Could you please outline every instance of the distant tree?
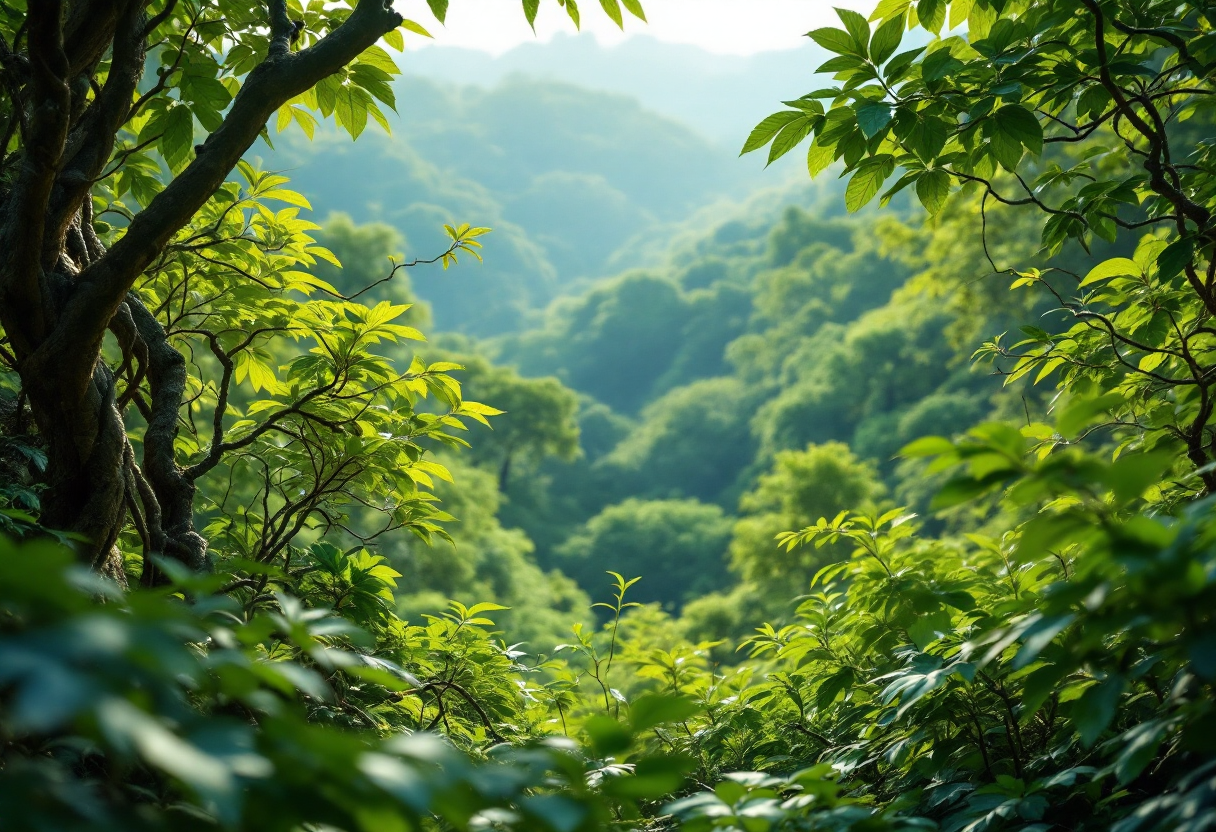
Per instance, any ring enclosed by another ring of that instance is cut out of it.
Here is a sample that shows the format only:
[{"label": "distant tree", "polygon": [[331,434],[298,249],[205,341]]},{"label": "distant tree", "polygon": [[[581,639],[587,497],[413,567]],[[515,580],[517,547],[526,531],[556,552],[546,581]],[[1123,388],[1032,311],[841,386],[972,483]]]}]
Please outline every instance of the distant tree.
[{"label": "distant tree", "polygon": [[624,477],[640,493],[662,497],[677,495],[708,501],[722,500],[755,455],[755,446],[748,424],[755,408],[756,394],[739,378],[725,377],[701,380],[673,390],[647,405],[638,424],[599,465]]},{"label": "distant tree", "polygon": [[602,592],[607,570],[644,578],[630,590],[630,599],[645,603],[658,602],[668,609],[678,610],[684,602],[726,585],[727,575],[724,555],[730,532],[730,520],[719,507],[688,500],[641,500],[632,498],[610,507],[593,518],[558,548],[556,562],[594,597]]},{"label": "distant tree", "polygon": [[377,297],[386,296],[396,303],[406,303],[412,305],[404,319],[412,326],[423,328],[431,324],[429,309],[414,296],[409,275],[401,271],[394,272],[393,267],[407,262],[404,252],[405,240],[400,231],[393,226],[380,222],[357,224],[346,213],[334,213],[328,217],[316,234],[317,240],[334,254],[340,265],[321,259],[312,267],[311,272],[347,295],[363,292],[360,297],[367,297],[370,291]]},{"label": "distant tree", "polygon": [[561,299],[549,308],[544,328],[524,334],[508,343],[504,358],[516,362],[530,374],[555,373],[568,385],[595,398],[624,413],[634,414],[649,398],[656,381],[669,368],[681,345],[683,327],[689,316],[688,302],[672,279],[646,272],[631,272],[592,288],[582,297]]},{"label": "distant tree", "polygon": [[778,452],[771,469],[760,477],[757,485],[740,500],[741,519],[735,524],[730,547],[731,569],[748,581],[780,583],[796,592],[806,590],[816,570],[825,563],[841,558],[848,552],[846,547],[809,548],[787,551],[777,546],[777,534],[789,529],[806,527],[824,516],[830,520],[839,513],[857,506],[874,506],[885,491],[873,466],[858,459],[846,444],[829,442],[821,445],[810,445],[803,450]]},{"label": "distant tree", "polygon": [[497,474],[499,489],[504,492],[509,486],[513,465],[521,460],[534,464],[551,457],[568,461],[574,459],[579,453],[578,395],[554,378],[525,378],[512,368],[494,365],[480,356],[451,355],[451,358],[465,366],[464,385],[470,396],[496,401],[496,409],[504,411],[495,420],[492,430],[488,428],[477,431],[472,452],[475,460],[492,465]]}]

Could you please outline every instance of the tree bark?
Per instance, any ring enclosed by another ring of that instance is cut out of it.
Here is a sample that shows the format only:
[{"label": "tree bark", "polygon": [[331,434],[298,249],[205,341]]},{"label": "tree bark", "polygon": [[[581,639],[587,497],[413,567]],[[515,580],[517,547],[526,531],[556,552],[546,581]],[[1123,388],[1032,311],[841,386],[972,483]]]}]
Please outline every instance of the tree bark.
[{"label": "tree bark", "polygon": [[[27,7],[27,54],[0,49],[11,108],[9,127],[20,127],[21,147],[3,162],[15,172],[0,190],[0,315],[32,413],[49,452],[41,524],[75,536],[82,559],[122,582],[125,569],[116,543],[130,516],[145,545],[144,582],[159,579],[151,556],[169,556],[197,570],[206,568],[206,543],[193,527],[194,482],[177,463],[174,444],[187,377],[185,361],[154,316],[131,290],[138,278],[223,183],[278,107],[342,68],[403,21],[387,0],[361,0],[347,20],[307,50],[290,52],[291,25],[284,0],[267,0],[270,41],[267,59],[250,73],[221,124],[206,140],[191,163],[132,219],[125,234],[107,251],[92,232],[91,185],[103,173],[143,73],[149,30],[145,0],[81,0],[65,7],[63,0],[38,0]],[[107,329],[118,335],[131,385],[147,379],[148,403],[136,392],[117,400],[116,373],[102,360],[101,349]],[[148,422],[139,465],[128,439],[122,410],[134,399]],[[105,84],[99,89],[91,79],[107,53],[111,60]],[[12,81],[18,71],[29,79]]]}]

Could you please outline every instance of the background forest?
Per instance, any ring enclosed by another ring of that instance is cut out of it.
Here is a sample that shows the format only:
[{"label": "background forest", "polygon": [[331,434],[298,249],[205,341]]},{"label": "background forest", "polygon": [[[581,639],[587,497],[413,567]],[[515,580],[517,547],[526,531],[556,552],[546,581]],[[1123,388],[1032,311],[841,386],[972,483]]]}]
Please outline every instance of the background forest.
[{"label": "background forest", "polygon": [[[12,0],[0,3],[0,510],[0,832],[796,831],[1216,830],[1216,143],[1216,37],[1208,4],[1185,0],[881,0],[869,17],[845,8],[800,49],[731,58],[640,36],[612,48],[573,34],[499,55],[405,44],[445,21],[449,0],[426,0],[422,23],[370,0]],[[544,3],[572,23],[646,21],[641,2]],[[522,0],[520,16],[535,27],[541,1]]]},{"label": "background forest", "polygon": [[[322,263],[317,275],[352,291],[380,277],[391,257],[419,257],[442,246],[441,224],[463,219],[495,229],[484,241],[485,263],[447,273],[432,265],[390,285],[393,302],[418,302],[414,315],[431,334],[421,356],[463,364],[467,394],[507,412],[469,435],[472,448],[443,458],[459,475],[439,492],[459,519],[453,549],[399,538],[380,547],[397,569],[414,577],[399,598],[403,611],[436,613],[450,600],[501,602],[507,638],[544,651],[565,640],[571,618],[591,622],[589,602],[607,597],[606,569],[643,577],[630,596],[670,615],[692,641],[743,637],[759,621],[788,616],[790,575],[808,585],[819,559],[780,552],[775,535],[849,508],[906,505],[922,512],[935,489],[916,465],[899,464],[897,451],[920,436],[958,433],[983,419],[1043,416],[1040,398],[1003,388],[990,369],[968,360],[986,338],[1036,314],[998,284],[975,233],[977,205],[962,202],[931,228],[912,204],[898,200],[885,211],[849,215],[831,179],[809,183],[800,165],[734,159],[747,125],[758,119],[756,97],[731,90],[788,92],[796,71],[826,56],[818,46],[730,61],[642,36],[609,49],[585,35],[516,49],[496,59],[438,46],[407,55],[394,89],[411,108],[388,135],[370,131],[356,143],[335,128],[320,126],[314,139],[286,133],[262,163],[289,173],[323,221],[317,238],[340,258],[343,270]],[[1037,229],[1006,227],[989,243],[998,256],[1024,263],[1035,251]],[[667,77],[667,91],[645,82]]]}]

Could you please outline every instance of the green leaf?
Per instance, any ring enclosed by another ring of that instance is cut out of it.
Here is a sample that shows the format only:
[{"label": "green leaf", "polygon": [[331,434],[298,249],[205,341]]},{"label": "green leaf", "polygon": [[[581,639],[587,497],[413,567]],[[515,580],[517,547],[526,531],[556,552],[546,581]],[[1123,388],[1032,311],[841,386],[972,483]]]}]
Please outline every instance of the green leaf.
[{"label": "green leaf", "polygon": [[745,143],[740,155],[746,154],[766,145],[781,129],[797,119],[804,117],[802,111],[788,110],[772,114],[759,123],[752,131]]},{"label": "green leaf", "polygon": [[864,16],[855,11],[838,7],[834,9],[844,25],[860,56],[865,58],[868,54],[868,48],[870,37],[870,27]]},{"label": "green leaf", "polygon": [[645,22],[647,21],[640,0],[620,0],[626,9],[635,17]]},{"label": "green leaf", "polygon": [[945,21],[946,11],[946,0],[918,0],[916,11],[918,20],[922,28],[936,35],[940,31]]},{"label": "green leaf", "polygon": [[926,436],[915,440],[903,447],[900,451],[900,456],[908,458],[915,458],[940,455],[954,452],[954,445],[950,440],[939,436]]},{"label": "green leaf", "polygon": [[1074,704],[1072,710],[1072,721],[1080,736],[1082,745],[1087,748],[1092,747],[1114,718],[1118,704],[1126,685],[1122,676],[1112,675],[1103,682],[1089,687]]},{"label": "green leaf", "polygon": [[903,141],[906,147],[910,150],[923,162],[929,164],[936,160],[943,149],[948,139],[948,126],[944,120],[935,116],[927,116],[917,113],[915,117],[915,121]]},{"label": "green leaf", "polygon": [[799,119],[791,122],[782,128],[773,140],[768,159],[766,164],[771,164],[787,153],[808,136],[817,125],[822,123],[824,117],[818,116],[804,116]]},{"label": "green leaf", "polygon": [[583,727],[597,753],[602,756],[612,755],[628,749],[632,743],[632,734],[626,727],[616,720],[606,715],[596,715],[587,720]]},{"label": "green leaf", "polygon": [[440,23],[444,23],[449,3],[449,0],[427,0],[427,3],[432,13]]},{"label": "green leaf", "polygon": [[194,130],[193,117],[188,107],[179,105],[168,110],[163,122],[163,132],[158,144],[161,153],[170,168],[177,169],[187,160],[192,149]]},{"label": "green leaf", "polygon": [[601,5],[608,16],[618,27],[623,29],[623,18],[619,0],[600,0]]},{"label": "green leaf", "polygon": [[831,52],[839,54],[861,56],[852,38],[847,32],[833,28],[827,27],[811,31],[807,34],[815,43]]},{"label": "green leaf", "polygon": [[214,111],[224,110],[232,100],[232,97],[227,88],[219,80],[209,75],[197,75],[190,73],[184,73],[179,84],[182,100],[188,101],[196,106]]},{"label": "green leaf", "polygon": [[815,697],[817,709],[822,712],[829,708],[836,699],[853,685],[855,679],[853,670],[849,667],[845,667],[839,670],[825,681],[819,685]]},{"label": "green leaf", "polygon": [[1118,756],[1115,767],[1115,774],[1119,783],[1125,785],[1136,779],[1156,757],[1161,744],[1165,737],[1165,728],[1161,721],[1155,720],[1137,726],[1123,734],[1121,738],[1125,744]]},{"label": "green leaf", "polygon": [[644,694],[636,699],[630,706],[630,721],[635,734],[665,723],[681,722],[702,711],[703,707],[693,697],[656,694]]},{"label": "green leaf", "polygon": [[1124,257],[1119,257],[1104,261],[1089,271],[1079,285],[1084,286],[1119,276],[1140,276],[1141,272],[1140,266],[1132,260]]},{"label": "green leaf", "polygon": [[1042,154],[1043,134],[1042,127],[1037,118],[1029,110],[1018,104],[1007,104],[996,111],[994,118],[998,129],[1003,133],[1015,139],[1029,151],[1036,155]]},{"label": "green leaf", "polygon": [[1157,258],[1158,271],[1160,279],[1165,280],[1171,279],[1181,273],[1186,265],[1192,262],[1194,251],[1194,241],[1188,238],[1183,238],[1172,243],[1164,249]]},{"label": "green leaf", "polygon": [[867,138],[872,138],[884,129],[892,121],[892,106],[886,102],[879,101],[877,102],[867,102],[858,107],[856,111],[856,117],[858,125]]},{"label": "green leaf", "polygon": [[535,19],[537,15],[539,7],[539,0],[522,0],[522,2],[525,18],[535,34]]},{"label": "green leaf", "polygon": [[1176,456],[1172,450],[1143,453],[1125,454],[1115,461],[1105,473],[1103,481],[1120,501],[1126,502],[1140,497],[1152,486],[1160,482],[1161,478],[1174,464]]},{"label": "green leaf", "polygon": [[953,0],[950,4],[949,21],[949,29],[954,30],[966,22],[973,6],[973,0]]},{"label": "green leaf", "polygon": [[904,29],[904,22],[902,17],[895,17],[882,24],[874,33],[869,47],[871,59],[876,64],[880,65],[893,55],[902,41]]},{"label": "green leaf", "polygon": [[350,84],[344,84],[335,91],[334,111],[337,122],[342,127],[351,135],[352,139],[357,139],[366,127],[368,116],[368,106],[371,97],[362,89]]},{"label": "green leaf", "polygon": [[950,189],[950,176],[946,171],[938,169],[926,172],[916,181],[916,193],[920,202],[931,215],[935,215],[941,211],[949,197]]},{"label": "green leaf", "polygon": [[1019,670],[1036,661],[1041,653],[1055,638],[1058,634],[1075,620],[1075,613],[1063,615],[1039,618],[1020,635],[1022,644],[1014,658],[1012,664],[1013,670]]},{"label": "green leaf", "polygon": [[644,757],[637,762],[632,776],[607,778],[603,785],[604,793],[619,797],[652,800],[669,795],[677,791],[685,781],[687,774],[697,769],[696,760],[685,755],[654,755]]},{"label": "green leaf", "polygon": [[902,27],[905,21],[907,11],[912,0],[882,0],[870,16],[869,21],[889,21],[893,19],[899,19]]},{"label": "green leaf", "polygon": [[883,182],[890,176],[894,169],[894,158],[887,153],[865,159],[858,165],[846,188],[846,207],[849,212],[855,212],[865,205],[877,194]]},{"label": "green leaf", "polygon": [[1080,398],[1070,403],[1063,411],[1057,422],[1057,429],[1061,435],[1073,439],[1085,428],[1123,403],[1124,397],[1117,393],[1109,393],[1095,398]]},{"label": "green leaf", "polygon": [[834,161],[835,151],[835,145],[821,145],[816,141],[811,143],[808,152],[808,170],[811,177],[815,177],[824,170]]}]

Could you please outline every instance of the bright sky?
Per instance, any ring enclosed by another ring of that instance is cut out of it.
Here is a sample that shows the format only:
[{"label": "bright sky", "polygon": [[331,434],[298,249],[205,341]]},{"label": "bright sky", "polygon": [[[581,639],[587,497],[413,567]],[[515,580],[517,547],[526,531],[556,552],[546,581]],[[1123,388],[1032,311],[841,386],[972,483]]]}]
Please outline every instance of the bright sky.
[{"label": "bright sky", "polygon": [[[626,13],[624,34],[600,10],[598,0],[580,0],[582,30],[592,32],[602,44],[614,44],[642,32],[663,41],[691,44],[719,54],[747,55],[763,51],[792,48],[800,45],[807,30],[839,23],[832,6],[848,7],[868,14],[878,0],[642,0],[649,21],[646,25]],[[573,25],[554,0],[542,0],[536,23],[536,36],[527,26],[519,0],[451,0],[446,26],[440,26],[431,16],[423,0],[396,0],[395,5],[400,12],[425,26],[435,38],[433,44],[477,49],[497,55],[525,42],[548,41],[560,32],[574,33]],[[410,47],[416,48],[427,42],[421,37],[409,36]]]}]

